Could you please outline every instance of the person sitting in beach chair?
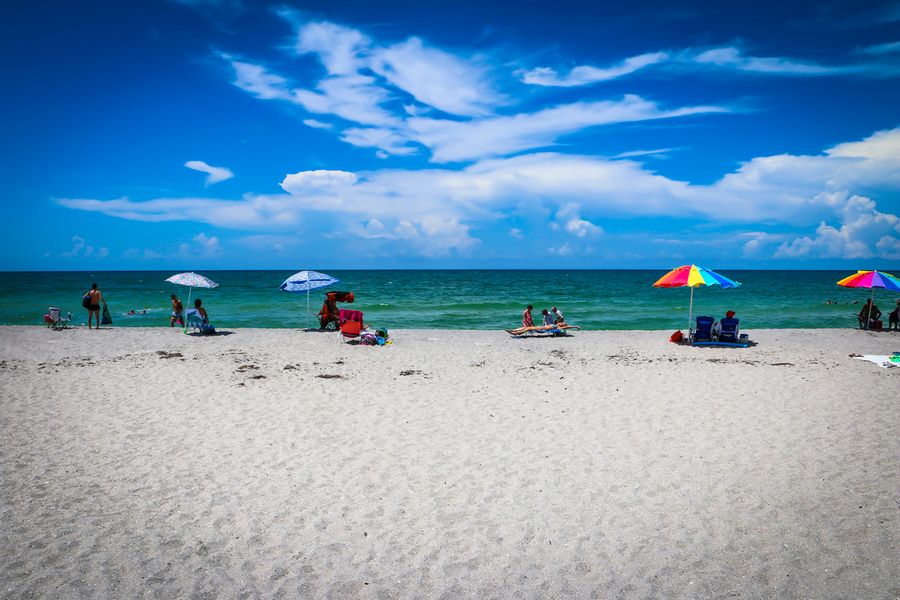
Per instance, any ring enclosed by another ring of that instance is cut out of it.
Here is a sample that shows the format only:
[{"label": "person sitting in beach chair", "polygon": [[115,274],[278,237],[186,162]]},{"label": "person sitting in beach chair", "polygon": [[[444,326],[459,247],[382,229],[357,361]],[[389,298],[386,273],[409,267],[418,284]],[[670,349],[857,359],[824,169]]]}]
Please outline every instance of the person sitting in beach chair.
[{"label": "person sitting in beach chair", "polygon": [[68,323],[72,318],[72,314],[68,312],[65,318],[61,313],[61,309],[57,307],[48,307],[48,313],[44,317],[45,324],[49,327],[55,330],[66,329],[68,328]]},{"label": "person sitting in beach chair", "polygon": [[321,330],[329,329],[334,330],[340,326],[340,320],[339,311],[336,305],[339,302],[354,303],[354,296],[353,292],[335,291],[325,293],[325,299],[321,309],[317,315],[319,318]]},{"label": "person sitting in beach chair", "polygon": [[882,313],[870,298],[865,303],[858,314],[859,327],[862,329],[869,329],[873,328],[874,322],[880,320]]},{"label": "person sitting in beach chair", "polygon": [[698,316],[696,319],[696,328],[691,333],[691,342],[706,341],[713,341],[713,326],[715,322],[715,318],[708,316]]},{"label": "person sitting in beach chair", "polygon": [[739,329],[739,319],[733,317],[735,313],[733,311],[729,311],[723,319],[719,323],[719,329],[717,337],[718,341],[725,342],[738,343],[740,338]]},{"label": "person sitting in beach chair", "polygon": [[900,298],[896,302],[896,306],[893,311],[889,313],[889,322],[888,331],[894,330],[896,331],[900,331]]},{"label": "person sitting in beach chair", "polygon": [[203,334],[215,334],[216,330],[209,321],[209,317],[207,311],[202,305],[202,300],[198,298],[194,302],[194,308],[185,312],[186,322],[186,327]]}]

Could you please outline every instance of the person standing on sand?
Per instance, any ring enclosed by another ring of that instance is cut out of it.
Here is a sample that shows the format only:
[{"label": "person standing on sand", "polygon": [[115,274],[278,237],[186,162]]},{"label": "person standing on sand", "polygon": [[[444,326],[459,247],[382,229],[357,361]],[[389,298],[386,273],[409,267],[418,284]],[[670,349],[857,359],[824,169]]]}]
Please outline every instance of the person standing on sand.
[{"label": "person standing on sand", "polygon": [[174,327],[174,325],[177,321],[183,328],[184,324],[183,304],[174,293],[171,296],[172,309],[172,313],[170,321],[170,327]]},{"label": "person standing on sand", "polygon": [[88,326],[91,330],[92,317],[96,316],[97,329],[100,329],[100,305],[103,300],[102,293],[99,291],[97,283],[92,283],[91,288],[84,296],[85,300],[83,303],[84,307],[88,310]]}]

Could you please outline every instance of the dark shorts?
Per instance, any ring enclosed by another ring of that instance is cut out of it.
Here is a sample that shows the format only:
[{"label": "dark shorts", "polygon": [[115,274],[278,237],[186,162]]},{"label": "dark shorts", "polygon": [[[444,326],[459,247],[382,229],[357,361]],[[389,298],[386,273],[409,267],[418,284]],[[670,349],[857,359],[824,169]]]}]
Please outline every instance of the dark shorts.
[{"label": "dark shorts", "polygon": [[88,310],[92,312],[94,311],[98,311],[100,310],[100,306],[97,304],[92,304],[88,306]]}]

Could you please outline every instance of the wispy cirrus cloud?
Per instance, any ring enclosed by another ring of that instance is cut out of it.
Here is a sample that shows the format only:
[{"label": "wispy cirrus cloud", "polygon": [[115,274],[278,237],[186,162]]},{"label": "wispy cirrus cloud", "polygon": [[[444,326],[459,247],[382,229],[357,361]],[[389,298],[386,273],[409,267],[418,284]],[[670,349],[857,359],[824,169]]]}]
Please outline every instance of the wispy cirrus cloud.
[{"label": "wispy cirrus cloud", "polygon": [[529,70],[520,72],[521,80],[526,84],[542,86],[569,87],[580,86],[619,78],[649,66],[665,62],[670,59],[670,54],[666,52],[652,52],[626,58],[610,66],[600,67],[586,65],[573,67],[565,76],[548,67],[539,67]]},{"label": "wispy cirrus cloud", "polygon": [[728,112],[728,108],[713,106],[701,106],[666,108],[635,95],[627,95],[620,99],[590,102],[575,102],[533,112],[471,121],[444,120],[425,118],[412,118],[407,121],[408,137],[430,149],[436,162],[448,162],[470,160],[488,156],[501,156],[552,145],[565,136],[587,128],[611,124],[674,118],[695,115]]},{"label": "wispy cirrus cloud", "polygon": [[[310,114],[334,117],[344,123],[333,127],[340,139],[354,146],[376,149],[379,157],[412,155],[426,150],[433,162],[470,161],[492,156],[501,156],[554,145],[563,137],[591,127],[637,121],[674,118],[705,113],[728,112],[728,107],[712,106],[666,107],[634,95],[600,101],[576,102],[538,109],[510,111],[511,97],[497,89],[494,74],[476,57],[465,58],[435,47],[415,36],[394,44],[382,44],[358,30],[327,22],[301,22],[296,12],[284,11],[280,14],[294,24],[296,33],[295,53],[316,56],[326,74],[307,88],[261,66],[223,54],[219,55],[230,63],[235,73],[234,84],[261,99],[286,101],[302,107]],[[607,72],[608,76],[666,58],[663,53],[634,58]],[[322,120],[305,119],[309,127],[326,128]]]},{"label": "wispy cirrus cloud", "polygon": [[204,184],[207,186],[233,178],[234,174],[230,169],[223,167],[218,167],[210,165],[204,161],[192,160],[187,162],[183,165],[189,169],[208,174]]},{"label": "wispy cirrus cloud", "polygon": [[[770,75],[806,77],[851,75],[868,76],[891,76],[900,74],[900,65],[886,62],[870,62],[829,65],[788,57],[764,57],[748,55],[738,46],[723,46],[703,49],[690,48],[646,53],[627,58],[607,67],[580,65],[563,74],[550,67],[539,67],[519,72],[522,83],[547,87],[571,87],[588,85],[620,78],[644,69],[653,68],[672,70],[691,70],[716,69]],[[891,43],[870,47],[864,51],[871,54],[885,54],[896,51]]]},{"label": "wispy cirrus cloud", "polygon": [[871,45],[860,49],[860,53],[879,55],[885,54],[900,53],[900,41]]}]

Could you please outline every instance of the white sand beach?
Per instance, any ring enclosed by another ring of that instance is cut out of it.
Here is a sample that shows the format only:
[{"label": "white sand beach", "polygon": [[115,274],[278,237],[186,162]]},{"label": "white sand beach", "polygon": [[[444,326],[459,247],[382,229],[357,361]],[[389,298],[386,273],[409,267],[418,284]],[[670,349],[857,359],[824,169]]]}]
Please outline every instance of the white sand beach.
[{"label": "white sand beach", "polygon": [[334,334],[243,329],[215,337],[192,337],[170,329],[67,330],[5,326],[0,331],[0,456],[0,596],[7,598],[561,598],[897,598],[900,594],[898,503],[900,499],[900,371],[849,358],[848,354],[887,354],[900,349],[900,335],[849,330],[751,330],[757,346],[748,349],[694,348],[670,344],[667,332],[578,332],[568,339],[512,339],[504,332],[396,330],[390,347],[360,347],[340,344]]}]

